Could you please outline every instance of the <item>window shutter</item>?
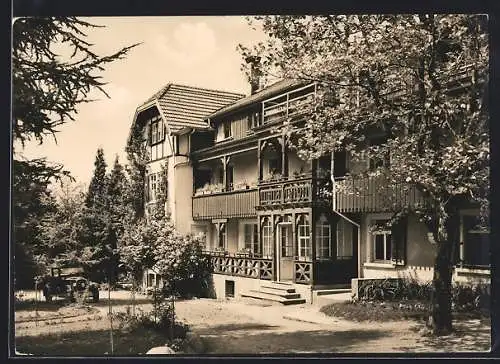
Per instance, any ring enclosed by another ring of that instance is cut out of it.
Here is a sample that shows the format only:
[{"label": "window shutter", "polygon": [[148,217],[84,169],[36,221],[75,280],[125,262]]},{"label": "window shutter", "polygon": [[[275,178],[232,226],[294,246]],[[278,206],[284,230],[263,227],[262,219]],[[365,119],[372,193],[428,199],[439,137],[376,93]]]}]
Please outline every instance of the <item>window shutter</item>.
[{"label": "window shutter", "polygon": [[391,245],[392,243],[392,261],[395,265],[402,266],[406,264],[407,228],[407,218],[403,218],[397,225],[393,227]]}]

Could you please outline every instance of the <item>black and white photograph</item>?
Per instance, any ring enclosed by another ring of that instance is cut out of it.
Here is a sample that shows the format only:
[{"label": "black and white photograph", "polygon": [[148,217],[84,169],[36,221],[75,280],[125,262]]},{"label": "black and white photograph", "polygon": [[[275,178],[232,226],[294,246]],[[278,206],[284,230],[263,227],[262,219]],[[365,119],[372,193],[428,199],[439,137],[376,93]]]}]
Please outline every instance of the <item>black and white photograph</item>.
[{"label": "black and white photograph", "polygon": [[489,91],[490,53],[489,15],[421,12],[399,14],[134,16],[30,16],[13,18],[11,29],[11,197],[10,268],[11,357],[112,357],[327,356],[358,355],[482,354],[491,352],[490,140]]}]

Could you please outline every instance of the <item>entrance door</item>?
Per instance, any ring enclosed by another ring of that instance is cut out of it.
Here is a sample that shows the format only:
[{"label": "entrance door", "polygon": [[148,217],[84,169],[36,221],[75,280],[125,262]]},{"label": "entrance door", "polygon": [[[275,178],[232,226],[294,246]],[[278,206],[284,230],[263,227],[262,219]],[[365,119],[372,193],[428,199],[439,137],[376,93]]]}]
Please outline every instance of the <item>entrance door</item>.
[{"label": "entrance door", "polygon": [[292,229],[292,223],[279,223],[278,226],[276,240],[276,254],[277,280],[280,281],[291,281],[293,278],[293,255],[294,249]]}]

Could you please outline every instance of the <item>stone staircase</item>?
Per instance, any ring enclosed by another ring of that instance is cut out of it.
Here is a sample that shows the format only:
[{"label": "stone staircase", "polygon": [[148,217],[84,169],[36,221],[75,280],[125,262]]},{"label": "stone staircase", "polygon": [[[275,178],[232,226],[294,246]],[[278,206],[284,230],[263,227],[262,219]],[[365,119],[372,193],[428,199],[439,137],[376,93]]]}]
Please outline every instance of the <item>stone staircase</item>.
[{"label": "stone staircase", "polygon": [[292,284],[283,282],[265,282],[267,283],[262,283],[260,289],[255,289],[241,294],[241,297],[262,300],[270,302],[276,304],[289,305],[298,304],[302,304],[307,301],[297,292]]}]

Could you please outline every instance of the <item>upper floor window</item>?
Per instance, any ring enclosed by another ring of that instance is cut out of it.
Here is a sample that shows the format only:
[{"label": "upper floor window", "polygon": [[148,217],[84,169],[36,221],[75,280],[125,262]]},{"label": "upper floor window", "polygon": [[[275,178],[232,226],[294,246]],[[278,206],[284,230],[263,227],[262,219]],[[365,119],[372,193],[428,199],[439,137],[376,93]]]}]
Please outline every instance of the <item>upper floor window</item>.
[{"label": "upper floor window", "polygon": [[251,129],[256,127],[260,125],[261,112],[254,112],[250,114],[249,114],[247,119],[247,123],[248,129]]},{"label": "upper floor window", "polygon": [[268,161],[268,173],[271,175],[275,175],[281,173],[281,159],[277,157],[271,157]]},{"label": "upper floor window", "polygon": [[[371,171],[377,168],[384,167],[389,167],[390,161],[390,156],[388,151],[381,151],[377,156],[373,156],[368,160],[369,165],[368,166]],[[383,135],[382,136],[370,137],[369,140],[369,146],[381,146],[387,142],[387,136]]]},{"label": "upper floor window", "polygon": [[232,136],[231,123],[232,122],[228,120],[223,122],[223,131],[224,139],[229,138]]},{"label": "upper floor window", "polygon": [[162,142],[164,139],[164,127],[163,122],[160,117],[156,117],[151,121],[150,128],[150,144],[153,145]]}]

